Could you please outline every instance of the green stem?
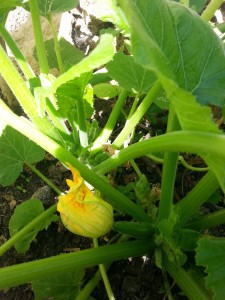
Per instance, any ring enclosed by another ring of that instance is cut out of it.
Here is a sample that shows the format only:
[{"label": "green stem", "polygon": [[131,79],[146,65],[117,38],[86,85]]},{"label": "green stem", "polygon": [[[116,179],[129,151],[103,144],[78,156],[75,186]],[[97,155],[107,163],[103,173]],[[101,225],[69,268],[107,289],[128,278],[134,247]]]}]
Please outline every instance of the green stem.
[{"label": "green stem", "polygon": [[197,220],[189,223],[188,222],[186,226],[189,228],[200,231],[204,230],[218,226],[225,224],[225,209],[221,209],[221,210],[215,212],[207,215],[203,216]]},{"label": "green stem", "polygon": [[142,176],[142,173],[139,168],[135,161],[133,159],[131,160],[130,161],[130,162],[132,166],[137,174],[139,178],[139,180]]},{"label": "green stem", "polygon": [[131,109],[127,118],[128,119],[130,119],[136,110],[139,100],[139,94],[136,94],[135,98],[132,105]]},{"label": "green stem", "polygon": [[[15,243],[19,241],[30,232],[34,229],[33,228],[37,226],[45,220],[50,216],[56,212],[56,204],[54,205],[45,211],[37,217],[32,220],[31,222],[18,232],[11,238],[5,242],[1,247],[0,245],[0,256],[2,255],[8,250],[15,245]],[[1,278],[0,281],[1,283]]]},{"label": "green stem", "polygon": [[[209,167],[194,167],[188,164],[183,157],[184,156],[179,155],[178,159],[179,161],[180,162],[181,162],[184,167],[192,171],[200,172],[204,172],[209,171]],[[147,157],[154,161],[155,163],[159,164],[163,164],[164,160],[163,159],[151,154],[147,154],[146,157]]]},{"label": "green stem", "polygon": [[[112,291],[111,287],[106,271],[105,266],[103,264],[99,264],[99,269],[101,273],[102,278],[106,289],[109,300],[114,300],[115,298]],[[98,246],[98,242],[97,238],[94,238],[93,241],[94,247],[96,248],[100,247]]]},{"label": "green stem", "polygon": [[184,224],[197,212],[200,208],[215,192],[219,187],[218,181],[212,171],[209,171],[198,183],[189,193],[186,197],[185,197],[176,205],[181,216],[180,219],[181,223]]},{"label": "green stem", "polygon": [[[76,297],[76,300],[85,300],[89,299],[90,296],[92,292],[99,282],[101,281],[102,277],[100,270],[98,270],[95,274],[89,281]],[[106,271],[109,268],[110,264],[106,264]]]},{"label": "green stem", "polygon": [[54,41],[54,48],[56,56],[59,69],[61,75],[64,71],[64,70],[62,58],[60,48],[59,42],[55,28],[53,24],[52,17],[52,16],[50,13],[47,18],[49,22],[49,24],[51,28],[52,33]]},{"label": "green stem", "polygon": [[[177,165],[179,153],[177,152],[166,152],[164,155],[163,171],[161,187],[161,195],[160,199],[159,208],[158,222],[159,222],[163,219],[168,219],[171,213],[173,204],[174,186],[176,174]],[[169,133],[180,129],[180,126],[174,109],[172,105],[170,107],[168,119],[167,132]]]},{"label": "green stem", "polygon": [[44,181],[59,195],[62,193],[48,178],[44,176],[44,174],[39,171],[35,166],[31,164],[26,162],[26,166],[27,164],[31,170],[35,173]]},{"label": "green stem", "polygon": [[211,20],[213,17],[216,11],[217,10],[218,10],[224,1],[225,0],[212,0],[203,12],[201,16],[203,20],[207,21],[207,22]]},{"label": "green stem", "polygon": [[183,166],[192,171],[200,172],[204,172],[209,171],[209,167],[194,167],[190,165],[184,160],[183,156],[179,156],[179,163],[180,161],[183,165]]},{"label": "green stem", "polygon": [[210,299],[205,290],[197,284],[195,280],[191,277],[191,275],[187,273],[185,269],[173,262],[171,262],[164,254],[163,261],[164,265],[166,269],[171,276],[176,282],[185,294],[189,300],[208,300]]},{"label": "green stem", "polygon": [[127,121],[125,125],[125,126],[116,139],[113,144],[114,147],[119,148],[120,148],[126,139],[136,126],[144,115],[150,106],[154,101],[161,89],[161,84],[159,80],[157,80],[152,87],[142,102],[139,106],[136,111]]},{"label": "green stem", "polygon": [[61,254],[57,256],[20,264],[12,266],[6,267],[0,269],[0,289],[14,286],[44,278],[50,277],[77,269],[89,267],[99,264],[107,263],[110,261],[114,261],[132,257],[140,256],[150,252],[155,248],[154,241],[139,240],[137,241],[128,242],[95,248],[89,249],[67,254]]},{"label": "green stem", "polygon": [[98,137],[94,142],[92,147],[91,150],[92,153],[96,153],[97,151],[101,149],[102,145],[106,143],[111,135],[116,124],[118,118],[121,112],[122,107],[128,95],[128,91],[124,90],[120,93],[120,94],[111,113],[107,122],[104,128]]},{"label": "green stem", "polygon": [[150,217],[144,212],[144,210],[136,205],[120,192],[114,188],[108,183],[103,179],[91,170],[86,167],[67,150],[48,137],[31,125],[25,120],[17,116],[7,108],[3,102],[0,102],[0,118],[15,129],[17,130],[42,147],[44,149],[50,153],[62,162],[71,164],[74,167],[78,169],[82,177],[104,195],[108,197],[109,202],[117,209],[124,212],[128,213],[136,219],[140,221],[151,221]]},{"label": "green stem", "polygon": [[55,140],[59,141],[61,143],[62,140],[59,134],[51,123],[47,117],[42,117],[44,118],[39,117],[37,111],[38,111],[35,99],[30,91],[27,86],[25,82],[9,58],[2,47],[0,45],[0,72],[10,88],[22,107],[24,111],[32,122],[43,132],[50,136]]},{"label": "green stem", "polygon": [[222,148],[225,147],[225,136],[218,134],[194,131],[179,131],[161,135],[147,140],[141,141],[119,151],[114,155],[102,163],[97,166],[93,167],[94,171],[101,175],[107,173],[124,163],[132,159],[147,155],[152,152],[164,152],[168,151],[175,152],[180,152],[195,153],[200,154],[206,152],[205,146],[207,143],[207,152],[216,157],[225,159],[225,153]]},{"label": "green stem", "polygon": [[35,77],[35,75],[31,67],[26,60],[22,53],[13,39],[2,23],[0,23],[0,33],[3,38],[10,49],[12,53],[16,59],[22,71],[27,79],[28,80],[34,77]]},{"label": "green stem", "polygon": [[47,59],[45,46],[42,32],[40,18],[38,5],[36,0],[29,0],[29,4],[32,21],[34,34],[36,45],[38,60],[40,68],[40,72],[46,74],[50,73],[49,72],[49,68]]},{"label": "green stem", "polygon": [[87,128],[85,112],[84,104],[84,100],[82,99],[77,99],[76,103],[77,103],[78,118],[78,122],[79,136],[81,146],[85,148],[86,147],[88,146],[88,139]]}]

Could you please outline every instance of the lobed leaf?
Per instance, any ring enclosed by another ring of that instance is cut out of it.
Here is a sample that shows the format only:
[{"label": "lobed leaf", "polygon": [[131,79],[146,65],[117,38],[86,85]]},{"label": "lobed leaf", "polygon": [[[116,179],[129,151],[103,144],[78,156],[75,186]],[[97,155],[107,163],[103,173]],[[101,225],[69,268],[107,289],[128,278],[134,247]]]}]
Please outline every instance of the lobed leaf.
[{"label": "lobed leaf", "polygon": [[125,55],[121,50],[114,57],[112,61],[107,64],[107,68],[109,76],[110,76],[119,83],[120,86],[129,91],[138,93],[147,93],[153,84],[156,79],[156,77],[152,71],[146,69],[141,65],[136,63],[133,57]]},{"label": "lobed leaf", "polygon": [[225,278],[225,238],[204,237],[204,238],[199,239],[197,248],[196,249],[196,264],[200,266],[205,266],[207,275],[205,282],[207,287],[213,290],[213,296],[212,300],[220,300],[224,299],[225,291],[225,284],[224,286]]},{"label": "lobed leaf", "polygon": [[48,278],[40,279],[32,282],[32,288],[34,292],[35,298],[37,300],[47,299],[62,300],[74,300],[79,292],[81,284],[84,274],[84,270],[80,269],[73,270],[75,271],[60,274],[60,275]]},{"label": "lobed leaf", "polygon": [[[36,199],[30,199],[17,206],[9,222],[9,232],[11,237],[12,237],[36,217],[45,211],[42,203],[40,200]],[[48,228],[52,221],[57,221],[59,217],[55,215],[51,215],[50,217],[31,230],[31,232],[29,233],[14,245],[18,253],[24,253],[29,249],[30,245],[30,244],[35,238],[39,231],[43,230]]]},{"label": "lobed leaf", "polygon": [[6,126],[3,131],[0,137],[0,185],[5,186],[12,184],[16,180],[23,169],[23,164],[27,162],[31,164],[40,161],[44,158],[45,151],[36,144],[20,133],[14,129],[8,126]]}]

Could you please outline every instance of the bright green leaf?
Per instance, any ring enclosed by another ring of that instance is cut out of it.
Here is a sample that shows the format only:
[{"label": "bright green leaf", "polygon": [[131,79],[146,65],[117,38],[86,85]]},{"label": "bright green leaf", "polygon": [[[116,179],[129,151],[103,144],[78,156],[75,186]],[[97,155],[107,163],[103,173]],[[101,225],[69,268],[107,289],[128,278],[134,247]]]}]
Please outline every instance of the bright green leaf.
[{"label": "bright green leaf", "polygon": [[[46,16],[47,16],[50,14],[60,13],[68,11],[75,8],[77,5],[79,1],[77,0],[37,0],[39,9],[41,15]],[[29,9],[29,5],[26,5],[25,7],[28,11]]]},{"label": "bright green leaf", "polygon": [[112,61],[107,64],[107,69],[110,76],[119,83],[120,86],[129,91],[142,93],[147,93],[155,81],[156,77],[152,71],[146,69],[139,64],[135,62],[133,57],[125,55],[121,50],[114,57]]},{"label": "bright green leaf", "polygon": [[[12,237],[36,217],[45,211],[42,203],[40,200],[34,199],[30,199],[17,206],[9,222],[9,228],[10,236]],[[25,236],[19,241],[15,244],[15,247],[18,253],[25,253],[29,248],[30,247],[30,243],[34,240],[39,231],[44,230],[42,229],[47,229],[51,222],[53,221],[57,221],[59,216],[53,215],[47,219],[36,227],[32,229],[32,231]]]},{"label": "bright green leaf", "polygon": [[[68,114],[72,114],[77,115],[77,101],[84,101],[85,112],[86,118],[90,118],[93,112],[93,94],[92,90],[88,85],[89,82],[92,74],[90,73],[84,73],[79,77],[67,82],[59,87],[56,92],[57,101],[59,108],[59,112],[62,117],[68,117]],[[76,116],[73,117],[76,119]]]},{"label": "bright green leaf", "polygon": [[93,91],[95,95],[99,98],[107,100],[108,99],[114,98],[116,96],[120,93],[121,89],[120,87],[116,85],[112,85],[107,83],[102,83],[98,84],[93,87]]},{"label": "bright green leaf", "polygon": [[6,126],[3,132],[0,137],[0,185],[5,186],[12,184],[16,180],[23,169],[23,164],[27,162],[31,164],[40,161],[44,158],[44,150],[37,145],[26,137],[14,129],[8,126]]},{"label": "bright green leaf", "polygon": [[112,34],[106,33],[104,33],[100,38],[99,44],[96,47],[90,54],[78,63],[72,67],[66,72],[57,78],[56,79],[52,86],[52,88],[48,91],[50,94],[55,93],[56,90],[63,84],[77,77],[80,77],[81,74],[91,72],[95,69],[96,69],[109,62],[113,57],[114,53],[114,49],[113,42],[114,38]]},{"label": "bright green leaf", "polygon": [[74,300],[79,292],[82,280],[84,275],[84,271],[79,269],[72,272],[66,273],[53,277],[41,279],[36,281],[32,282],[32,288],[34,292],[36,300],[48,299],[61,300]]},{"label": "bright green leaf", "polygon": [[[147,1],[139,0],[136,1],[132,0],[118,0],[122,8],[123,8],[131,29],[132,48],[136,61],[146,68],[155,72],[158,77],[166,77],[172,79],[179,84],[179,86],[193,93],[201,104],[208,104],[223,105],[225,98],[225,58],[223,45],[217,36],[208,24],[203,21],[197,13],[185,6],[172,1],[158,0]],[[159,17],[155,18],[156,14]]]},{"label": "bright green leaf", "polygon": [[105,1],[99,0],[94,0],[94,3],[93,3],[89,12],[90,14],[95,16],[97,18],[105,22],[110,22],[112,23],[125,33],[129,32],[127,23],[123,13],[119,7],[117,5],[116,0],[103,0]]},{"label": "bright green leaf", "polygon": [[223,300],[225,293],[225,283],[224,285],[225,279],[225,238],[204,237],[198,241],[198,245],[196,251],[196,264],[200,266],[205,266],[207,275],[205,282],[207,287],[213,290],[213,296],[212,300]]}]

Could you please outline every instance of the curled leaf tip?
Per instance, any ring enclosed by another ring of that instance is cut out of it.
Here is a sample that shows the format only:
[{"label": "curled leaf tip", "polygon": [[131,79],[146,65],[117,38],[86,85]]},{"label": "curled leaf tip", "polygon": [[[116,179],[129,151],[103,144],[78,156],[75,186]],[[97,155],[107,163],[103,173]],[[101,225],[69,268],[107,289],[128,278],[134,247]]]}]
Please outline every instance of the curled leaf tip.
[{"label": "curled leaf tip", "polygon": [[90,189],[86,185],[83,179],[78,171],[70,165],[68,164],[73,176],[73,180],[67,179],[67,184],[70,188],[67,194],[59,196],[59,201],[57,205],[57,209],[60,213],[61,219],[63,223],[67,229],[74,233],[85,237],[96,238],[104,235],[111,230],[113,222],[113,209],[111,205],[105,201],[98,197],[94,195]]}]

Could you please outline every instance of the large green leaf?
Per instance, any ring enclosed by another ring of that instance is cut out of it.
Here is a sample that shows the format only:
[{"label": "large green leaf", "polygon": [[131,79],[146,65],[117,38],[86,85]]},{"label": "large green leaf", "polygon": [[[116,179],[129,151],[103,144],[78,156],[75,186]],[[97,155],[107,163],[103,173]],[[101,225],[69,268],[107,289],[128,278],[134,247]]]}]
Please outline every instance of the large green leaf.
[{"label": "large green leaf", "polygon": [[[13,215],[12,216],[9,223],[9,228],[10,236],[12,237],[19,231],[35,218],[39,215],[44,212],[44,208],[42,203],[40,200],[36,199],[30,199],[17,206],[16,208]],[[57,221],[58,220],[58,216],[56,215],[52,215],[33,229],[15,244],[15,247],[18,253],[25,253],[29,248],[30,247],[30,243],[34,240],[39,231],[44,230],[42,229],[47,229],[51,222],[53,221]]]},{"label": "large green leaf", "polygon": [[119,85],[125,89],[133,92],[137,92],[144,93],[148,92],[152,85],[156,79],[156,77],[153,72],[144,68],[139,64],[135,62],[133,57],[125,55],[121,50],[114,57],[112,61],[107,64],[107,69],[110,76],[119,83]]},{"label": "large green leaf", "polygon": [[6,126],[3,131],[0,137],[0,185],[5,186],[12,184],[16,180],[23,169],[23,164],[27,162],[31,164],[40,161],[44,158],[44,150],[37,145],[26,137],[14,129],[8,126]]},{"label": "large green leaf", "polygon": [[196,261],[197,265],[206,267],[207,276],[205,282],[207,287],[213,290],[213,300],[223,300],[225,293],[225,283],[224,285],[225,279],[225,238],[204,237],[198,241],[198,245],[196,251]]},{"label": "large green leaf", "polygon": [[61,300],[74,300],[78,294],[80,289],[81,284],[84,274],[84,270],[78,269],[77,269],[72,272],[64,273],[60,275],[53,277],[48,278],[40,279],[36,281],[32,282],[32,288],[34,292],[36,300],[48,299]]},{"label": "large green leaf", "polygon": [[[211,110],[207,107],[203,107],[197,103],[195,97],[185,90],[186,89],[191,91],[196,95],[198,100],[202,103],[210,102],[216,104],[222,104],[224,99],[225,91],[225,65],[224,52],[221,44],[217,37],[205,23],[192,11],[178,3],[164,0],[152,0],[151,3],[141,0],[133,1],[121,0],[119,2],[123,8],[129,23],[131,31],[131,38],[134,57],[137,62],[148,69],[153,70],[159,78],[166,92],[167,96],[171,101],[174,107],[181,126],[183,130],[194,130],[211,132],[221,134],[217,127],[212,121]],[[214,172],[224,192],[225,190],[225,172],[224,161],[216,160],[206,151],[200,154]],[[201,41],[203,45],[202,36],[210,43],[210,48],[200,46]],[[152,14],[152,11],[161,17],[155,19]],[[193,35],[190,28],[196,33],[193,40]],[[219,63],[214,61],[220,56]],[[183,30],[183,37],[180,35]],[[196,61],[195,54],[199,62]]]},{"label": "large green leaf", "polygon": [[138,0],[124,1],[120,0],[118,1],[123,9],[129,23],[132,33],[132,46],[137,62],[150,69],[156,72],[158,76],[165,76],[172,79],[177,82],[179,86],[193,93],[201,104],[207,104],[209,103],[223,106],[225,97],[225,64],[224,49],[222,43],[207,23],[202,20],[197,13],[185,6],[172,1],[160,0],[154,0],[150,1]]}]

